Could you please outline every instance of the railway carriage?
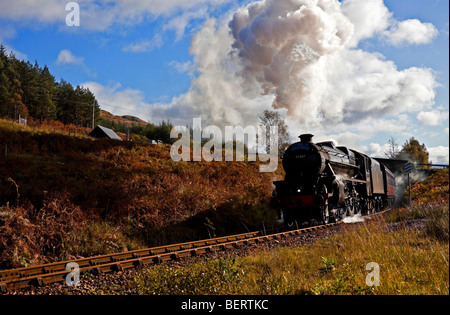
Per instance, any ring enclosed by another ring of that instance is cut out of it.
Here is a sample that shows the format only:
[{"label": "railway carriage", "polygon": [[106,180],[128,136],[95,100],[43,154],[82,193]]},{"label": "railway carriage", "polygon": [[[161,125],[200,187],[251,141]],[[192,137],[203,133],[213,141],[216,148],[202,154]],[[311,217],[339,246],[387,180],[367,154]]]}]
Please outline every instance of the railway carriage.
[{"label": "railway carriage", "polygon": [[301,141],[290,146],[286,151],[283,158],[283,167],[286,173],[285,180],[274,182],[275,188],[272,203],[277,210],[280,218],[283,217],[285,222],[289,225],[297,224],[326,223],[339,221],[345,217],[361,213],[363,215],[379,211],[394,202],[396,192],[395,179],[391,171],[384,165],[364,154],[346,147],[336,147],[332,141],[313,144],[312,140],[313,134],[300,135]]}]

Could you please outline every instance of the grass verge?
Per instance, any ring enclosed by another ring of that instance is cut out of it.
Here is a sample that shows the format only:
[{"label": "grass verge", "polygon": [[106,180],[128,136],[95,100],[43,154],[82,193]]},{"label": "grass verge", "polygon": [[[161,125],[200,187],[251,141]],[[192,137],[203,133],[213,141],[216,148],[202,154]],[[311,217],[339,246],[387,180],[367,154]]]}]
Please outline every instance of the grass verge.
[{"label": "grass verge", "polygon": [[[390,223],[392,219],[379,218],[357,226],[346,226],[343,232],[306,246],[298,247],[280,247],[271,251],[264,251],[252,256],[221,259],[206,262],[202,261],[183,267],[156,266],[140,273],[132,280],[132,284],[139,294],[177,294],[196,295],[200,294],[279,295],[430,295],[449,294],[448,203],[444,207],[434,204],[427,205],[428,212],[423,215],[427,226],[432,227],[434,222],[442,222],[447,219],[447,239],[443,238],[441,232],[436,233],[428,228],[409,227],[403,217],[399,222],[404,224],[397,225]],[[366,269],[370,263],[375,263],[379,268],[380,286],[368,286],[374,279],[371,273],[374,269]],[[413,214],[401,214],[407,217]],[[409,211],[416,212],[417,208]],[[441,211],[446,207],[447,211]]]}]

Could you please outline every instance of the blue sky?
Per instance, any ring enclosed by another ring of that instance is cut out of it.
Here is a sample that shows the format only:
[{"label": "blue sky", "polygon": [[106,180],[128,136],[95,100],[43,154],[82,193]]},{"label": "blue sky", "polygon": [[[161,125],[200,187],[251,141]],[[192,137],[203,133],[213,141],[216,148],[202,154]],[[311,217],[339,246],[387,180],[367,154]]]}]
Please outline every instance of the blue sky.
[{"label": "blue sky", "polygon": [[[304,131],[313,132],[319,140],[330,138],[373,155],[382,156],[390,137],[394,136],[401,145],[413,135],[427,146],[435,163],[448,163],[449,61],[449,0],[344,0],[338,5],[332,0],[310,1],[308,14],[285,15],[284,30],[278,33],[276,21],[281,9],[299,13],[303,0],[266,2],[258,7],[260,14],[249,19],[249,13],[256,8],[255,1],[205,0],[182,1],[178,0],[122,0],[104,1],[80,0],[80,27],[66,26],[66,1],[0,0],[0,41],[19,58],[48,66],[56,78],[87,86],[96,94],[102,108],[118,115],[132,114],[154,123],[167,119],[184,125],[200,114],[207,123],[222,125],[254,124],[263,111],[275,105],[286,118],[293,138]],[[262,71],[257,57],[261,50],[252,50],[262,37],[270,48],[273,60],[288,60],[285,65],[273,62]],[[292,34],[285,38],[294,25],[302,33],[300,25],[311,25],[310,33],[304,35]],[[286,72],[290,68],[293,81],[282,77]],[[282,38],[288,44],[277,46]],[[306,64],[298,64],[301,57]]]}]

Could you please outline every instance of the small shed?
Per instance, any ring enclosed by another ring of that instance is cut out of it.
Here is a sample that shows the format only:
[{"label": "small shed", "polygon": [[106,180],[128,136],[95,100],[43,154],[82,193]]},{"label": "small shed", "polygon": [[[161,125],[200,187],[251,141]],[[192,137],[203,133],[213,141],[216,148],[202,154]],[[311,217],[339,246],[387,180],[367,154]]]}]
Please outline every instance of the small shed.
[{"label": "small shed", "polygon": [[96,126],[89,135],[90,136],[96,138],[108,138],[114,140],[118,140],[122,141],[122,138],[121,138],[112,130],[105,127],[100,126]]}]

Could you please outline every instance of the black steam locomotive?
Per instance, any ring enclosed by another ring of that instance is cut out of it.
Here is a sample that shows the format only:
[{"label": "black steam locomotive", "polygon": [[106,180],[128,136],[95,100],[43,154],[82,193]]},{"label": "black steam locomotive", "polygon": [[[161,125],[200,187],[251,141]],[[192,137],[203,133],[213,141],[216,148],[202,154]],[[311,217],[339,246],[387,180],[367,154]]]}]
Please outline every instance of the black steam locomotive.
[{"label": "black steam locomotive", "polygon": [[313,134],[300,135],[301,141],[290,146],[286,151],[283,158],[283,165],[286,175],[283,181],[273,182],[276,187],[272,203],[278,212],[279,218],[283,217],[286,224],[326,224],[330,222],[336,222],[348,216],[359,214],[363,215],[376,212],[394,203],[396,192],[395,178],[391,171],[381,163],[359,152],[343,147],[336,147],[333,142],[324,142],[315,144],[312,142]]}]

